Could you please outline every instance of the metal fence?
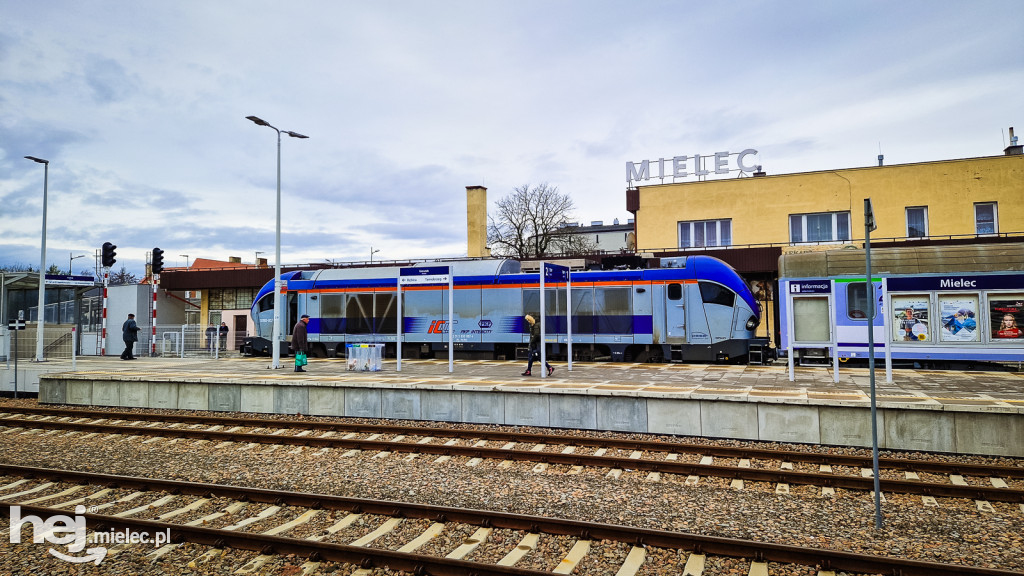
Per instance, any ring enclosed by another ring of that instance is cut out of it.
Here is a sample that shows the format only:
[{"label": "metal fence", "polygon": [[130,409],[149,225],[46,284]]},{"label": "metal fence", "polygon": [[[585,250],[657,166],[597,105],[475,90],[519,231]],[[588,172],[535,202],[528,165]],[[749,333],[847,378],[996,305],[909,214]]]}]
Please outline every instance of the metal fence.
[{"label": "metal fence", "polygon": [[146,334],[144,339],[140,331],[140,346],[145,339],[144,349],[139,352],[145,355],[151,355],[152,347],[150,343],[155,342],[155,352],[156,356],[197,357],[207,357],[216,358],[229,355],[238,356],[237,342],[228,342],[227,334],[220,334],[216,328],[204,328],[200,325],[157,325],[155,332],[155,340],[151,340],[151,334]]}]

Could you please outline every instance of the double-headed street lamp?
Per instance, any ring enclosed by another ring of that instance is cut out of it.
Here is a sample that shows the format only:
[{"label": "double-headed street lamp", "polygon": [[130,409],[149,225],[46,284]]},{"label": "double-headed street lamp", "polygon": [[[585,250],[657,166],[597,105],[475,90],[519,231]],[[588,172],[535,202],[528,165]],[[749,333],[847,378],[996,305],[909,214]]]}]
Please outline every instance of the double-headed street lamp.
[{"label": "double-headed street lamp", "polygon": [[41,262],[39,272],[38,305],[38,313],[36,355],[36,361],[41,363],[44,359],[44,330],[45,308],[45,281],[46,229],[47,207],[48,179],[48,167],[49,161],[41,158],[30,156],[25,156],[25,158],[44,165],[44,187],[42,221],[41,250]]},{"label": "double-headed street lamp", "polygon": [[277,132],[277,187],[276,210],[276,253],[275,268],[272,346],[272,366],[275,370],[280,368],[281,311],[280,299],[281,287],[281,136],[282,132],[294,138],[305,139],[309,136],[290,131],[281,131],[267,122],[255,116],[247,116],[246,118],[258,125],[270,127]]}]

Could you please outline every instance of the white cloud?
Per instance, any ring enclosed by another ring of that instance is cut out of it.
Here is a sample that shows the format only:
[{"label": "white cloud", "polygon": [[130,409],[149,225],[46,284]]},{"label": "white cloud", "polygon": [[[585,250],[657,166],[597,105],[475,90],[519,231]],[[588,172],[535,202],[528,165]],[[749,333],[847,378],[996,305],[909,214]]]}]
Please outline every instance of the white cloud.
[{"label": "white cloud", "polygon": [[274,253],[277,135],[244,119],[251,114],[311,138],[281,141],[283,257],[286,263],[367,258],[371,244],[384,259],[453,256],[465,253],[465,185],[486,184],[492,202],[520,184],[547,182],[575,198],[579,221],[625,219],[625,161],[756,147],[769,174],[874,164],[880,142],[888,163],[1000,154],[1000,131],[1021,121],[1018,100],[1024,86],[1020,21],[1024,20],[1024,3],[977,2],[968,10],[954,2],[736,2],[721,6],[673,2],[405,1],[378,3],[307,1],[133,3],[64,1],[5,4],[0,35],[0,263],[38,260],[41,167],[21,158],[29,154],[51,159],[48,246],[56,264],[66,251],[91,252],[108,240],[118,244],[119,259],[140,270],[145,252],[158,244],[169,253],[216,258]]}]

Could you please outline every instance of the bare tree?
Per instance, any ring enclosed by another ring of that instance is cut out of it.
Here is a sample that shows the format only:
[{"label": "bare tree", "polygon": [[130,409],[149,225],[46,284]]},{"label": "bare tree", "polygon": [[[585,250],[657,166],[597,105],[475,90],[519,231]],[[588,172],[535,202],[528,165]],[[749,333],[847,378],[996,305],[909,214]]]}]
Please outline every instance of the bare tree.
[{"label": "bare tree", "polygon": [[531,258],[566,252],[566,247],[577,248],[578,241],[569,242],[564,223],[569,219],[575,207],[571,198],[566,194],[559,193],[557,187],[543,183],[532,187],[527,184],[514,188],[513,192],[496,203],[496,214],[489,215],[488,242],[493,255],[501,257],[520,258]]},{"label": "bare tree", "polygon": [[110,273],[109,280],[110,285],[125,285],[138,283],[138,280],[136,276],[128,271],[124,265],[118,272]]}]

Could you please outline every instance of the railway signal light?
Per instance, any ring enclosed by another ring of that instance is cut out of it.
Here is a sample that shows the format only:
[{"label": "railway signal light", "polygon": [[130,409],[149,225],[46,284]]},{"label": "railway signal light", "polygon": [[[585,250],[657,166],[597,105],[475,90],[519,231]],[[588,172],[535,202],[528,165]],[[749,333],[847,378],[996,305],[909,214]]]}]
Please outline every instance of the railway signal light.
[{"label": "railway signal light", "polygon": [[113,266],[116,261],[115,256],[116,258],[116,245],[106,241],[102,246],[102,266],[109,268]]},{"label": "railway signal light", "polygon": [[164,265],[164,251],[158,247],[153,249],[152,254],[152,274],[159,274],[162,272]]}]

